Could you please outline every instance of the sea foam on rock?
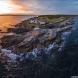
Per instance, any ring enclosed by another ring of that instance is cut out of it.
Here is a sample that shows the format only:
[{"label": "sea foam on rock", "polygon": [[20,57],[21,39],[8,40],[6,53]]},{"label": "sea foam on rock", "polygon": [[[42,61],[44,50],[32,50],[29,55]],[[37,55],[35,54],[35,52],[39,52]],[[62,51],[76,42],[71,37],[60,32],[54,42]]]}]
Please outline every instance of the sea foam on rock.
[{"label": "sea foam on rock", "polygon": [[8,60],[15,61],[18,55],[14,54],[11,50],[3,49],[2,48],[1,53],[3,56],[4,58],[5,56],[5,60],[7,56],[8,58]]},{"label": "sea foam on rock", "polygon": [[[26,59],[26,58],[32,57],[32,58],[37,58],[38,55],[41,54],[41,51],[43,51],[44,52],[44,54],[47,54],[49,52],[49,50],[51,50],[52,48],[59,47],[61,48],[64,45],[63,43],[60,46],[58,44],[56,44],[56,42],[54,42],[47,47],[41,48],[39,50],[38,48],[35,48],[29,52],[26,53],[24,54],[22,53],[20,55],[14,54],[14,52],[12,52],[12,50],[3,49],[1,50],[4,57],[8,57],[10,61],[11,60],[11,61],[16,61],[17,58],[19,58],[20,61],[22,61],[23,59]],[[48,30],[46,31],[44,30],[46,32],[48,31],[48,33],[45,34],[45,36],[47,36],[46,38],[49,39],[49,38],[52,38],[47,35],[50,34],[51,37],[51,34],[53,34],[52,32],[54,32],[52,30]],[[68,32],[63,33],[62,38],[65,37],[68,34]],[[52,35],[53,37],[56,37],[56,33],[54,34],[54,36]],[[35,37],[37,33],[34,33],[35,34]],[[39,38],[41,39],[41,38],[40,38],[41,36]],[[25,42],[23,44],[25,44]],[[43,39],[42,40],[43,41]],[[24,56],[26,56],[24,57]],[[43,31],[42,31],[43,32]],[[38,32],[39,33],[39,32]],[[43,35],[42,36],[43,36]],[[48,37],[48,38],[47,37]],[[29,40],[30,40],[30,39]],[[24,41],[25,41],[25,40]]]},{"label": "sea foam on rock", "polygon": [[[66,27],[66,22],[69,22],[69,20],[62,22],[58,24],[59,25],[55,27],[50,29],[46,28],[47,29],[35,28],[32,30],[28,32],[25,32],[21,34],[13,34],[13,36],[10,36],[2,38],[2,41],[4,45],[4,47],[8,45],[11,49],[11,50],[2,49],[2,53],[6,56],[11,60],[13,61],[17,59],[18,57],[21,61],[25,58],[30,58],[28,57],[37,58],[39,54],[43,54],[40,52],[44,52],[44,54],[48,54],[49,50],[53,49],[51,48],[56,48],[57,46],[59,52],[63,46],[64,46],[65,42],[63,42],[59,44],[56,43],[55,40],[60,32],[61,36],[61,39],[64,40],[65,40],[65,38],[71,33],[66,31],[72,28],[72,25],[67,25]],[[58,41],[60,41],[59,39]],[[8,43],[9,41],[9,45]],[[17,29],[16,30],[17,32]]]},{"label": "sea foam on rock", "polygon": [[[45,52],[44,53],[44,54],[48,54],[49,51],[54,48],[58,48],[58,51],[61,51],[62,50],[62,46],[63,48],[65,44],[65,38],[66,40],[67,36],[70,36],[68,35],[72,32],[70,31],[66,32],[63,32],[61,36],[61,39],[64,41],[60,43],[62,44],[58,44],[55,42],[54,41],[51,45],[50,43],[48,47],[37,49],[39,48],[35,48],[29,52],[25,53],[26,54],[21,53],[18,57],[20,57],[20,61],[22,61],[24,59],[32,57],[33,58],[37,58],[40,53],[41,55],[41,51]],[[26,55],[25,56],[25,57],[22,56]]]}]

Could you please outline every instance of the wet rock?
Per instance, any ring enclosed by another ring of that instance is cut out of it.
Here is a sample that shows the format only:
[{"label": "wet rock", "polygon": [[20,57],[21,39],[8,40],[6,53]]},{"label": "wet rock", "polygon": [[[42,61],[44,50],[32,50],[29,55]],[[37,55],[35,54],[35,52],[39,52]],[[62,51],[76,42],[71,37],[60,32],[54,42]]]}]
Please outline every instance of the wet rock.
[{"label": "wet rock", "polygon": [[5,36],[1,39],[2,41],[2,43],[1,43],[3,47],[3,48],[8,47],[13,45],[9,43],[11,43],[11,39],[14,38],[14,35],[7,35],[9,36]]},{"label": "wet rock", "polygon": [[2,31],[1,29],[0,31]]},{"label": "wet rock", "polygon": [[[12,50],[14,52],[18,54],[23,52],[27,52],[35,48],[43,48],[48,46],[48,45],[53,43],[54,40],[57,44],[58,43],[61,41],[61,33],[64,32],[68,31],[73,27],[71,26],[65,26],[67,25],[65,24],[70,22],[71,25],[72,19],[70,18],[64,21],[60,22],[59,22],[55,24],[47,24],[42,27],[44,28],[32,29],[31,29],[23,27],[9,28],[8,30],[9,32],[13,32],[17,34],[5,36],[1,39],[2,41],[2,43],[1,43],[3,47],[3,48],[7,48]],[[22,21],[21,26],[23,23]]]},{"label": "wet rock", "polygon": [[44,48],[46,44],[47,47],[47,42],[51,41],[55,38],[56,38],[57,31],[56,30],[58,29],[36,29],[38,30],[33,30],[29,32],[26,32],[22,34],[17,34],[9,36],[6,36],[1,39],[2,41],[2,46],[4,47],[8,47],[6,48],[13,46],[15,47],[12,47],[12,50],[17,53],[17,52],[20,53],[19,50],[21,51],[25,51],[25,52],[33,49],[34,48],[38,48],[36,47],[41,48],[43,46]]},{"label": "wet rock", "polygon": [[1,39],[0,41],[0,45],[2,43]]},{"label": "wet rock", "polygon": [[55,27],[57,25],[53,23],[51,24],[41,25],[40,28],[44,28],[42,29],[49,28],[50,29]]},{"label": "wet rock", "polygon": [[4,59],[2,60],[1,61],[2,64],[7,64],[7,60]]},{"label": "wet rock", "polygon": [[[54,39],[55,38],[57,33],[56,30],[57,29],[41,29],[37,30],[33,30],[32,32],[26,34],[21,38],[26,37],[22,40],[24,41],[21,41],[18,45],[17,43],[17,47],[24,47],[28,49],[28,50],[32,48],[37,48],[38,44],[39,45],[42,45],[42,43],[44,48],[44,43]],[[41,46],[41,47],[42,47],[43,46]]]},{"label": "wet rock", "polygon": [[2,45],[0,45],[0,52],[2,49]]},{"label": "wet rock", "polygon": [[13,32],[17,34],[18,34],[31,31],[32,29],[27,28],[23,27],[18,27],[20,28],[8,28],[8,32]]},{"label": "wet rock", "polygon": [[67,26],[65,27],[56,28],[50,29],[35,29],[31,31],[23,33],[24,34],[18,34],[6,36],[1,39],[2,41],[2,46],[8,48],[8,46],[11,50],[12,48],[12,51],[18,54],[22,53],[23,52],[27,52],[35,48],[43,48],[48,46],[48,45],[53,43],[54,40],[57,44],[58,43],[61,41],[61,33],[69,30],[73,27],[71,26]]},{"label": "wet rock", "polygon": [[3,42],[0,40],[0,52],[1,54],[2,47],[1,43]]}]

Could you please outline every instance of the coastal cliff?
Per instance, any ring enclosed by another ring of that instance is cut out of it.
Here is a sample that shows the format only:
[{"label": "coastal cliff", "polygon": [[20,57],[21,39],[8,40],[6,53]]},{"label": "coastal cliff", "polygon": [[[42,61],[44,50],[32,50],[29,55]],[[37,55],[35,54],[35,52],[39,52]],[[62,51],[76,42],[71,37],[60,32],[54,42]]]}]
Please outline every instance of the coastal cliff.
[{"label": "coastal cliff", "polygon": [[33,29],[29,28],[23,27],[22,28],[18,26],[19,27],[14,28],[10,28],[9,27],[8,32],[12,32],[16,34],[14,34],[5,36],[2,38],[1,37],[2,43],[1,43],[3,47],[4,48],[8,48],[12,50],[13,50],[14,53],[18,54],[27,52],[33,50],[35,48],[44,48],[48,46],[54,42],[56,42],[58,44],[62,41],[61,37],[62,33],[69,31],[74,27],[72,26],[74,23],[73,18],[69,18],[69,19],[59,22],[55,24],[54,25],[54,26],[50,24],[51,25],[47,24],[44,24],[46,25],[41,27],[43,28],[39,27],[41,28],[31,28]]},{"label": "coastal cliff", "polygon": [[[45,68],[47,67],[43,65],[47,62],[43,60],[47,60],[51,55],[49,55],[50,50],[53,49],[53,52],[51,53],[56,53],[56,49],[58,52],[62,50],[62,48],[64,45],[64,38],[67,37],[68,34],[70,34],[70,31],[74,28],[73,23],[74,25],[74,21],[73,18],[69,18],[69,19],[59,22],[52,24],[51,23],[49,24],[42,25],[43,27],[39,26],[41,27],[36,28],[20,27],[22,25],[17,25],[18,27],[13,28],[9,28],[8,31],[8,33],[12,33],[14,34],[7,35],[2,38],[1,37],[0,46],[0,60],[1,64],[5,66],[7,72],[7,70],[9,71],[5,74],[5,78],[7,74],[8,77],[13,77],[13,75],[16,77],[20,77],[22,78],[21,73],[22,75],[27,77],[30,72],[34,75],[34,71],[33,69],[35,65],[38,66],[39,70],[42,71],[43,67]],[[39,72],[35,67],[35,72],[37,73]],[[32,65],[30,65],[31,63],[32,61]],[[51,56],[54,57],[54,55]],[[33,71],[30,71],[31,69]],[[22,72],[26,71],[25,72],[25,73]],[[31,78],[30,75],[29,78]],[[29,71],[27,71],[28,69]],[[22,23],[23,25],[23,22]],[[42,62],[43,61],[45,62]]]}]

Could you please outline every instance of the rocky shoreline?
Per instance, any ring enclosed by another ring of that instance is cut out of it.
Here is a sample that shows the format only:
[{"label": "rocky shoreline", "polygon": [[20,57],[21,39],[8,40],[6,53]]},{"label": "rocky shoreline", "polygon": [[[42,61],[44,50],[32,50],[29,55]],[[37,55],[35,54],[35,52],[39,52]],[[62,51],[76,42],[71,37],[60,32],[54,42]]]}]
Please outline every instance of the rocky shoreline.
[{"label": "rocky shoreline", "polygon": [[[23,53],[19,51],[22,51],[27,52],[35,48],[43,48],[49,45],[50,44],[52,44],[55,40],[57,44],[58,43],[59,43],[61,39],[61,34],[64,32],[68,31],[72,28],[74,27],[72,26],[74,23],[73,18],[70,18],[66,20],[58,23],[54,24],[54,28],[52,23],[52,26],[51,23],[49,27],[49,25],[42,26],[42,29],[41,27],[37,29],[38,28],[31,28],[33,29],[29,28],[23,27],[9,28],[8,30],[9,34],[10,32],[15,33],[15,34],[4,36],[2,39],[1,37],[2,43],[1,43],[3,47],[4,48],[11,48],[11,50],[13,46],[14,47],[20,52],[14,51],[17,55],[18,54]],[[23,51],[22,49],[23,47]]]},{"label": "rocky shoreline", "polygon": [[[20,74],[21,74],[24,69],[19,67],[23,67],[22,63],[27,63],[28,61],[30,65],[30,61],[33,62],[33,66],[37,65],[38,64],[40,65],[37,66],[41,65],[39,66],[42,67],[42,64],[39,64],[41,62],[42,58],[39,58],[43,56],[46,57],[44,56],[48,57],[45,55],[48,55],[48,51],[53,48],[56,47],[56,49],[54,49],[55,52],[57,48],[58,52],[59,51],[61,50],[61,46],[62,48],[63,46],[62,42],[64,41],[62,37],[62,36],[65,32],[66,35],[64,36],[67,36],[66,31],[67,33],[72,30],[73,26],[74,22],[75,23],[72,17],[64,21],[56,23],[57,24],[47,24],[42,27],[38,28],[33,28],[19,27],[22,25],[19,25],[18,27],[18,25],[14,28],[9,28],[8,31],[9,34],[11,32],[15,34],[13,34],[5,36],[2,39],[1,37],[0,48],[0,60],[1,64],[5,65],[6,69],[10,70],[8,72],[10,73],[8,74],[10,77],[10,74],[14,75],[16,74],[15,78],[16,77],[20,77],[22,75],[18,76],[15,72],[14,74],[14,71],[21,71],[17,73]],[[20,23],[22,24],[24,22]],[[27,66],[26,64],[25,68]],[[32,68],[31,65],[30,68]],[[24,76],[26,73],[25,71],[25,73]],[[37,63],[35,63],[36,61]]]}]

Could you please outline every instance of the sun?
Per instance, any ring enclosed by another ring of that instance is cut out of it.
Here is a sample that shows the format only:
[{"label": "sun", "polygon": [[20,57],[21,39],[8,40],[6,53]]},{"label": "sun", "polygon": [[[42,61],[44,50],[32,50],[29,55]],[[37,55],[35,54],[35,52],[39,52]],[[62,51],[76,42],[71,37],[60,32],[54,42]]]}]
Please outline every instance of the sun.
[{"label": "sun", "polygon": [[10,5],[7,1],[8,0],[5,1],[0,1],[0,14],[6,14],[11,12],[10,7],[9,9]]}]

